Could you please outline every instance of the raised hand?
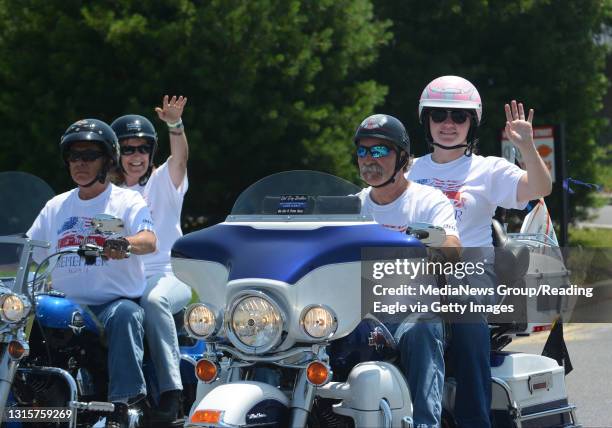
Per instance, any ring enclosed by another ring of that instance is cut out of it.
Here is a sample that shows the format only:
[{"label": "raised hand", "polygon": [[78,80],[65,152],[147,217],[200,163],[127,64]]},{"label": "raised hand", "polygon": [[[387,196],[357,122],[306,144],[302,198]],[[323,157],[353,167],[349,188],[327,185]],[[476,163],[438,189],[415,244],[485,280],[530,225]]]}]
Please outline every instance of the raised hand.
[{"label": "raised hand", "polygon": [[517,103],[516,100],[512,100],[510,105],[505,103],[506,122],[505,131],[507,136],[513,143],[520,150],[529,145],[533,145],[533,132],[532,123],[534,114],[534,110],[530,108],[527,120],[525,120],[525,115],[524,108],[522,103]]},{"label": "raised hand", "polygon": [[155,110],[161,120],[167,123],[172,124],[178,122],[181,118],[183,111],[185,105],[187,101],[187,97],[179,96],[180,97],[173,96],[170,100],[168,95],[165,95],[163,99],[162,107],[156,107]]}]

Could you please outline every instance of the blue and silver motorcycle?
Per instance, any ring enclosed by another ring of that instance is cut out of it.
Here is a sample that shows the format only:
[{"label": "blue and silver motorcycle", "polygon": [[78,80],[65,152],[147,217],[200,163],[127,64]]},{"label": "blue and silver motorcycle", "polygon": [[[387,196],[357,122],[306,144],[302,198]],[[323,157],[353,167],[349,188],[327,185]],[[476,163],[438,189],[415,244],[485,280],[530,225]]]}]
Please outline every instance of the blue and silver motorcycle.
[{"label": "blue and silver motorcycle", "polygon": [[[187,308],[184,321],[190,335],[205,342],[206,350],[196,365],[197,395],[186,422],[186,427],[412,427],[412,402],[405,378],[394,364],[397,354],[394,338],[384,324],[364,310],[362,288],[366,288],[362,248],[396,248],[424,253],[426,244],[437,245],[444,241],[444,231],[429,225],[410,225],[408,235],[386,229],[361,214],[360,188],[338,177],[314,171],[292,171],[272,175],[252,185],[240,195],[225,222],[184,236],[175,243],[172,253],[174,273],[197,292],[201,301]],[[511,335],[526,329],[528,325],[492,325],[492,410],[495,428],[526,427],[578,427],[573,406],[567,402],[563,368],[555,360],[537,355],[505,352],[501,349],[511,341]],[[543,266],[560,280],[568,279],[563,264],[545,254],[547,243],[528,236],[517,236],[525,251],[511,252],[511,242],[503,235],[498,240],[507,247],[509,271],[518,277],[542,278]],[[446,379],[444,394],[444,427],[455,427],[453,415],[455,388],[454,379]]]},{"label": "blue and silver motorcycle", "polygon": [[[0,177],[3,196],[13,200],[13,205],[4,205],[8,221],[14,226],[3,234],[21,233],[22,236],[0,236],[1,277],[0,289],[2,356],[0,371],[0,400],[3,407],[36,408],[67,408],[70,417],[62,419],[71,427],[100,425],[105,415],[114,410],[113,404],[106,402],[108,378],[104,339],[100,324],[88,309],[78,305],[53,288],[48,280],[53,267],[67,254],[77,254],[92,264],[102,253],[102,248],[95,242],[84,239],[81,245],[53,254],[38,266],[32,263],[32,253],[35,247],[49,248],[50,243],[33,241],[23,236],[44,204],[53,194],[46,184],[32,175],[20,173],[2,173]],[[194,364],[202,355],[203,345],[180,331],[181,355],[181,373],[184,386],[183,402],[187,411],[195,397],[196,378],[194,374]],[[150,357],[146,353],[143,368],[149,384],[148,403],[130,410],[130,419],[133,426],[145,426],[148,406],[155,405],[155,375]],[[123,227],[118,219],[99,214],[92,221],[92,227],[98,235],[113,236],[121,233]],[[178,316],[178,327],[182,327],[182,312]],[[19,200],[24,201],[25,207],[19,205]]]}]

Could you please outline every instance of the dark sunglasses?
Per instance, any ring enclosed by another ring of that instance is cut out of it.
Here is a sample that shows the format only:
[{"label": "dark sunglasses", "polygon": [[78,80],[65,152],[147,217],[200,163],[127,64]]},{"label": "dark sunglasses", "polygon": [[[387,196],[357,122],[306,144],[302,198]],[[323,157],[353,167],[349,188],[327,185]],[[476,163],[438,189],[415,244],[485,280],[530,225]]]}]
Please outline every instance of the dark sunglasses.
[{"label": "dark sunglasses", "polygon": [[148,144],[143,144],[145,145],[136,146],[124,145],[120,147],[120,151],[121,155],[130,155],[134,154],[137,150],[140,154],[148,154],[152,152],[152,145]]},{"label": "dark sunglasses", "polygon": [[458,124],[463,124],[470,117],[470,113],[465,110],[452,110],[436,109],[432,109],[429,114],[433,122],[437,123],[441,123],[445,121],[450,113],[451,120],[455,123]]},{"label": "dark sunglasses", "polygon": [[369,152],[372,158],[380,158],[388,156],[392,150],[388,146],[382,145],[376,145],[371,147],[367,147],[360,145],[357,148],[357,156],[360,158],[365,158]]},{"label": "dark sunglasses", "polygon": [[81,160],[85,162],[92,162],[96,160],[101,157],[105,156],[104,152],[96,150],[83,150],[81,151],[75,150],[68,152],[66,156],[66,160],[70,162],[76,162]]}]

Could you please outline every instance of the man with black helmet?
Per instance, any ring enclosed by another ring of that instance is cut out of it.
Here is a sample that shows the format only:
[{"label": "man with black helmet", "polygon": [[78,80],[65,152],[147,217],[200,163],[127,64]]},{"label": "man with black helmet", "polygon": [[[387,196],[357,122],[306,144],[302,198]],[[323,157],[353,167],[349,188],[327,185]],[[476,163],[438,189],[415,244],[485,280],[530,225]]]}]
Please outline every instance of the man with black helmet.
[{"label": "man with black helmet", "polygon": [[185,307],[191,298],[191,288],[173,276],[170,260],[170,252],[173,244],[182,235],[180,219],[184,196],[188,186],[187,171],[188,146],[181,117],[187,98],[181,96],[169,98],[166,94],[161,107],[156,108],[159,118],[167,124],[170,143],[170,157],[160,166],[155,168],[153,162],[157,146],[157,133],[152,123],[143,116],[131,114],[117,118],[111,125],[119,140],[121,154],[116,183],[141,193],[151,210],[158,239],[158,251],[143,258],[147,284],[140,303],[145,311],[145,328],[147,343],[153,357],[160,396],[159,403],[153,410],[151,420],[157,425],[166,425],[178,418],[182,386],[180,371],[180,352],[173,315]]},{"label": "man with black helmet", "polygon": [[[53,272],[53,285],[76,303],[88,306],[103,325],[108,347],[109,401],[116,403],[116,410],[108,419],[108,426],[120,426],[127,422],[127,406],[146,394],[146,386],[142,370],[143,342],[143,309],[135,302],[141,295],[146,285],[141,258],[135,256],[154,252],[157,246],[150,212],[143,198],[137,192],[113,186],[106,174],[118,163],[119,147],[115,133],[106,123],[95,119],[85,119],[72,124],[60,139],[60,150],[65,164],[77,188],[52,198],[44,207],[27,233],[30,238],[51,242],[50,250],[40,250],[33,256],[39,262],[49,253],[80,244],[84,238],[98,242],[105,241],[104,258],[98,258],[94,264],[88,264],[76,254],[64,257]],[[108,239],[94,230],[92,218],[100,214],[112,215],[122,220],[125,230],[124,238]]]},{"label": "man with black helmet", "polygon": [[[372,215],[375,221],[391,229],[404,233],[409,223],[424,222],[443,227],[447,236],[441,250],[448,257],[456,259],[460,245],[452,206],[444,194],[436,189],[409,181],[404,177],[410,162],[410,141],[404,126],[396,117],[384,114],[376,114],[366,118],[357,128],[354,139],[357,151],[357,159],[361,178],[370,186],[359,193],[362,203],[362,213]],[[401,368],[407,378],[413,402],[413,419],[416,427],[439,427],[441,422],[441,402],[444,383],[444,336],[441,322],[430,321],[410,324],[403,323],[394,334],[399,340]]]}]

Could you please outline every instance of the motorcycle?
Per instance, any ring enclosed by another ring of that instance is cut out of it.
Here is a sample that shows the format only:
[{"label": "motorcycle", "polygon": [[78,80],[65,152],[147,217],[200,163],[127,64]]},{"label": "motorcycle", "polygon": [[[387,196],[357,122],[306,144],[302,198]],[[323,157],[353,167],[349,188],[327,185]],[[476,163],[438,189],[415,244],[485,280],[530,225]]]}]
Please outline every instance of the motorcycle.
[{"label": "motorcycle", "polygon": [[[386,229],[361,214],[360,188],[338,177],[314,171],[290,171],[269,176],[252,185],[240,195],[225,222],[187,235],[177,241],[172,250],[173,269],[177,277],[197,291],[202,300],[186,309],[184,323],[189,334],[205,343],[204,355],[196,362],[197,394],[185,427],[413,427],[412,402],[405,378],[394,364],[397,357],[396,343],[387,326],[370,314],[363,316],[362,295],[362,248],[403,248],[423,252],[426,245],[437,246],[444,240],[444,230],[425,224],[408,225],[407,235]],[[542,356],[503,352],[513,335],[527,334],[532,325],[514,322],[492,325],[492,410],[495,427],[578,427],[574,405],[568,404],[562,367],[554,360]],[[498,239],[506,257],[503,264],[510,267],[507,282],[524,280],[525,274],[541,268],[537,257],[548,257],[541,249],[545,244],[524,235],[510,239],[499,230]],[[454,380],[449,376],[444,384],[444,427],[453,427]],[[544,260],[549,269],[563,268]]]},{"label": "motorcycle", "polygon": [[[106,402],[107,390],[107,354],[103,340],[103,331],[95,316],[85,307],[75,304],[62,293],[51,288],[47,280],[54,266],[61,262],[66,255],[78,254],[88,265],[98,262],[103,251],[101,237],[109,238],[122,235],[123,226],[118,218],[99,214],[92,219],[89,231],[96,236],[85,236],[78,246],[66,248],[48,257],[37,268],[33,268],[31,258],[34,247],[49,248],[49,243],[36,242],[26,238],[0,237],[1,243],[19,241],[23,247],[19,265],[15,271],[16,275],[2,278],[3,283],[11,283],[13,290],[21,290],[20,296],[27,311],[20,324],[8,324],[19,328],[22,347],[26,349],[18,360],[7,353],[13,372],[6,371],[5,382],[0,385],[0,394],[6,389],[6,395],[0,395],[7,407],[32,408],[44,407],[65,409],[63,420],[71,427],[103,425],[105,415],[114,410],[114,404]],[[187,412],[195,396],[196,379],[194,373],[195,361],[201,357],[203,345],[188,337],[184,331],[179,331],[179,338],[181,354],[181,372],[184,388],[183,403]],[[150,405],[154,405],[155,387],[155,375],[151,358],[146,350],[143,367],[147,381],[148,399],[139,406],[130,408],[130,426],[142,426],[147,424],[147,411]],[[32,175],[16,174],[7,190],[23,188],[23,182],[39,180]],[[46,201],[48,196],[25,224],[27,229]],[[178,313],[177,327],[182,327],[182,313]],[[26,275],[31,269],[34,274]],[[182,426],[182,419],[176,422]]]}]

